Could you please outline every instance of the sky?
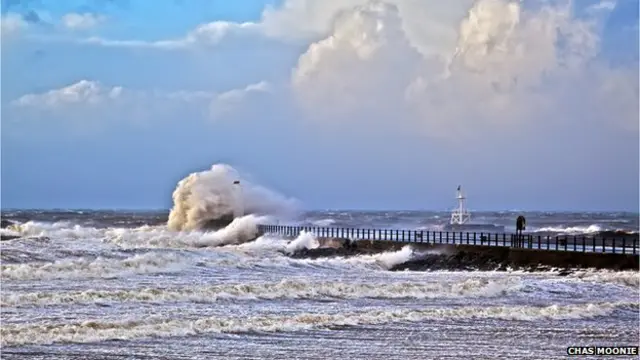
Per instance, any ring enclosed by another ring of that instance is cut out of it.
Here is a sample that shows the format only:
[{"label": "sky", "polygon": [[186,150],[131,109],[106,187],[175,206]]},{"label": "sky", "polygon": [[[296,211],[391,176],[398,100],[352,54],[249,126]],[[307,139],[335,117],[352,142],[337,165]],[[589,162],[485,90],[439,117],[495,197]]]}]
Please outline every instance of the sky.
[{"label": "sky", "polygon": [[307,209],[406,209],[445,210],[455,206],[455,188],[461,183],[468,196],[468,206],[476,210],[526,210],[639,211],[639,146],[638,0],[542,0],[536,1],[474,0],[281,0],[277,1],[175,0],[2,0],[1,23],[1,208],[76,208],[169,209],[177,182],[193,172],[206,170],[216,163],[227,163],[255,182],[298,201]]}]

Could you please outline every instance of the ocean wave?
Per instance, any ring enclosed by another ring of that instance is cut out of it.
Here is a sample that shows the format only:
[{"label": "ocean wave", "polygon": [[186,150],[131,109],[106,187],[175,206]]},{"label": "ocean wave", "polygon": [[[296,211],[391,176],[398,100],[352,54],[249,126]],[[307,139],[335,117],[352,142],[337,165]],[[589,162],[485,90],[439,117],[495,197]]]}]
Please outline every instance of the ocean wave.
[{"label": "ocean wave", "polygon": [[382,324],[396,322],[414,322],[432,319],[488,319],[528,321],[549,320],[583,319],[609,315],[619,307],[638,309],[638,303],[618,302],[602,302],[574,305],[555,305],[542,307],[530,306],[464,307],[450,308],[403,309],[397,310],[372,309],[358,312],[330,313],[309,313],[278,315],[263,315],[236,317],[209,317],[198,319],[176,319],[158,316],[147,316],[143,318],[133,318],[116,321],[103,321],[99,320],[60,324],[4,324],[0,330],[2,347],[32,344],[44,345],[56,343],[84,343],[111,340],[126,340],[155,337],[186,336],[207,333],[234,333],[291,332],[315,329],[330,329],[338,327]]},{"label": "ocean wave", "polygon": [[140,274],[179,271],[189,264],[185,257],[175,253],[168,253],[148,252],[150,253],[139,254],[123,259],[106,258],[102,257],[92,258],[65,259],[49,263],[34,262],[18,264],[4,264],[0,266],[3,280],[36,280],[70,278],[110,278],[126,276],[132,274]]},{"label": "ocean wave", "polygon": [[636,291],[640,285],[640,272],[636,271],[623,271],[601,270],[580,270],[567,275],[571,278],[579,279],[585,281],[601,283],[610,283],[623,285],[633,287]]},{"label": "ocean wave", "polygon": [[322,227],[328,227],[332,225],[336,222],[334,219],[328,218],[326,219],[324,219],[314,220],[310,222],[315,226]]},{"label": "ocean wave", "polygon": [[566,234],[588,234],[597,233],[605,230],[601,225],[595,224],[587,226],[580,226],[558,227],[545,227],[539,228],[534,230],[534,232],[550,232]]},{"label": "ocean wave", "polygon": [[92,290],[68,292],[2,293],[1,301],[2,307],[12,307],[56,305],[128,302],[182,302],[213,303],[223,300],[265,300],[288,299],[358,299],[365,298],[388,299],[400,299],[404,298],[419,299],[470,297],[492,297],[521,289],[520,279],[516,278],[494,279],[468,279],[460,282],[430,283],[399,281],[391,283],[363,283],[293,280],[285,280],[278,282],[233,284],[193,287],[169,288],[148,288],[121,290]]},{"label": "ocean wave", "polygon": [[292,241],[288,243],[285,249],[287,253],[291,254],[302,249],[312,249],[317,248],[321,245],[313,234],[303,231]]},{"label": "ocean wave", "polygon": [[255,240],[258,236],[258,224],[264,221],[266,218],[251,215],[235,218],[230,224],[225,227],[215,231],[182,231],[178,232],[170,230],[165,227],[144,227],[133,229],[112,229],[108,234],[106,241],[124,248],[191,248],[214,247],[232,244],[237,244]]},{"label": "ocean wave", "polygon": [[297,201],[285,197],[275,192],[254,184],[244,179],[241,180],[238,171],[226,164],[214,164],[209,170],[192,173],[180,181],[173,193],[173,205],[167,223],[168,228],[175,231],[204,229],[212,221],[219,222],[223,219],[232,219],[240,213],[257,215],[292,214],[296,212]]}]

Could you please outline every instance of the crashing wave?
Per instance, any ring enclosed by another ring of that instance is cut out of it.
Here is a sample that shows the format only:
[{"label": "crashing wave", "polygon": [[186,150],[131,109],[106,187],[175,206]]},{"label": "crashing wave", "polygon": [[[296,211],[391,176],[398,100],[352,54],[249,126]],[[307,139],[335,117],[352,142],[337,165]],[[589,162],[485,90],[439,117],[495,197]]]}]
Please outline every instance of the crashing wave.
[{"label": "crashing wave", "polygon": [[[238,214],[238,208],[242,214],[269,215],[292,214],[298,205],[295,200],[286,198],[275,192],[254,184],[245,179],[241,179],[239,173],[231,166],[224,164],[215,164],[209,170],[192,173],[178,183],[173,193],[173,204],[167,224],[170,229],[175,231],[213,229],[217,229],[229,225]],[[240,189],[235,182],[239,182]]]}]

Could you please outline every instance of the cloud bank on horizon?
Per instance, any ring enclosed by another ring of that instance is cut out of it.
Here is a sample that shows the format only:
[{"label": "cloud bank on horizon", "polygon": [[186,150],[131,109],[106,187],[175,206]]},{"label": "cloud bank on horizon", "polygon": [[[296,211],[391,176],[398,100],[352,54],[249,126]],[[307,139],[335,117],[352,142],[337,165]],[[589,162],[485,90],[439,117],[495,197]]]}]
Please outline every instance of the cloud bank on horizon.
[{"label": "cloud bank on horizon", "polygon": [[[187,173],[208,168],[220,160],[243,165],[268,183],[314,207],[383,208],[445,208],[451,205],[450,191],[461,181],[474,195],[476,208],[615,209],[638,211],[638,116],[638,1],[543,1],[471,0],[448,2],[429,0],[286,0],[278,5],[265,4],[257,19],[216,18],[161,36],[151,30],[162,26],[147,22],[155,14],[144,12],[146,21],[133,15],[136,2],[114,14],[91,6],[82,11],[36,8],[34,3],[4,10],[1,18],[3,71],[2,173],[4,201],[14,206],[28,206],[46,193],[58,207],[89,204],[109,206],[121,196],[125,207],[163,207],[167,190]],[[115,196],[99,194],[115,173],[129,174],[126,188]],[[71,185],[55,186],[44,177],[58,181],[83,183],[79,193]],[[48,168],[63,163],[69,176],[52,175]],[[155,194],[136,195],[147,181],[152,181]],[[92,180],[86,166],[112,175]],[[89,145],[93,153],[80,156],[69,148]],[[44,159],[35,149],[50,153]],[[140,154],[138,163],[128,158]]]}]

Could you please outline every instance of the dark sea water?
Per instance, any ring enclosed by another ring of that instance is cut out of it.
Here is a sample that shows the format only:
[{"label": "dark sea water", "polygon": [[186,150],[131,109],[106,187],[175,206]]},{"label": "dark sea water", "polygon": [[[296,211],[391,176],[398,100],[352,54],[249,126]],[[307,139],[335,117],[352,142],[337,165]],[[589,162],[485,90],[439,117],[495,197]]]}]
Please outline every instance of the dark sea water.
[{"label": "dark sea water", "polygon": [[[1,331],[2,359],[124,359],[128,358],[225,359],[485,359],[500,358],[545,359],[566,358],[567,345],[639,345],[640,277],[637,271],[580,270],[564,277],[553,271],[539,273],[479,271],[392,272],[388,269],[413,257],[409,247],[396,252],[340,258],[294,259],[286,254],[297,248],[314,246],[314,239],[306,235],[294,240],[268,237],[238,244],[262,220],[248,215],[217,232],[171,231],[166,227],[168,212],[80,211],[3,211],[2,217],[15,223],[1,233],[22,237],[1,242]],[[386,212],[318,211],[280,222],[320,226],[419,229],[437,229],[448,221],[448,212]],[[577,234],[612,230],[638,232],[638,213],[549,213],[526,213],[528,231]],[[510,212],[473,213],[477,221],[513,227],[518,213]]]}]

